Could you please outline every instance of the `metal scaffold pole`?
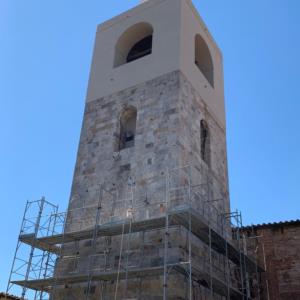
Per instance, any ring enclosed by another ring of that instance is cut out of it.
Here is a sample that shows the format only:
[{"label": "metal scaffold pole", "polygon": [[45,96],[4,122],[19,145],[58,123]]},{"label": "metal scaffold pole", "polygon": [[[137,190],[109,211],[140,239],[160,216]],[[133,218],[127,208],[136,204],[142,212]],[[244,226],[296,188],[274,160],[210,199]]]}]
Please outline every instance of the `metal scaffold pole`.
[{"label": "metal scaffold pole", "polygon": [[17,288],[17,281],[22,278],[23,285],[21,285],[20,298],[23,299],[28,298],[36,300],[46,298],[46,293],[44,289],[32,290],[29,284],[30,280],[37,279],[45,279],[53,274],[53,266],[51,265],[54,254],[44,249],[40,249],[36,243],[39,237],[41,237],[53,234],[55,229],[56,223],[55,216],[57,213],[58,207],[50,203],[44,197],[39,200],[33,201],[27,201],[24,212],[16,249],[10,274],[6,292],[8,294],[13,287]]},{"label": "metal scaffold pole", "polygon": [[[37,238],[38,233],[41,219],[43,211],[45,200],[44,196],[41,200],[39,207],[38,217],[37,218],[34,231],[34,237]],[[27,269],[25,277],[25,281],[28,281],[31,267],[31,265],[35,249],[35,245],[34,245],[31,247],[30,254]],[[25,296],[27,288],[26,284],[23,288],[22,295],[22,300]]]},{"label": "metal scaffold pole", "polygon": [[211,228],[209,225],[209,263],[210,267],[209,265],[210,282],[209,287],[210,285],[210,296],[212,300],[213,298],[213,282],[212,271],[213,273],[212,266],[212,249],[211,232]]},{"label": "metal scaffold pole", "polygon": [[[11,286],[11,282],[14,271],[15,266],[17,257],[17,254],[20,247],[21,242],[18,238],[17,246],[14,255],[12,267],[10,273],[8,282],[6,292],[6,294],[8,294],[10,290]],[[26,203],[26,204],[23,216],[21,227],[19,235],[20,237],[23,232],[23,229],[25,224],[25,220],[26,214],[28,210],[29,205],[30,205],[28,200]]]},{"label": "metal scaffold pole", "polygon": [[[95,199],[89,199],[91,206],[69,209],[67,217],[62,218],[62,230],[56,231],[56,224],[60,218],[56,207],[51,210],[50,219],[45,222],[42,215],[47,202],[44,198],[37,203],[34,222],[26,217],[32,202],[27,203],[17,248],[22,244],[28,247],[29,259],[24,261],[22,280],[18,279],[13,280],[12,275],[18,272],[17,265],[13,264],[7,292],[13,283],[21,287],[22,297],[31,300],[46,300],[49,293],[52,300],[63,297],[63,293],[72,297],[80,297],[87,300],[97,297],[104,300],[108,297],[115,300],[132,298],[136,282],[136,298],[139,300],[148,295],[147,287],[153,288],[147,283],[160,279],[160,286],[163,280],[163,290],[153,290],[153,297],[159,296],[164,300],[173,297],[175,292],[182,293],[183,299],[192,300],[203,296],[209,299],[229,299],[247,300],[252,299],[252,280],[264,270],[248,254],[248,248],[243,235],[241,213],[223,213],[224,218],[230,218],[234,232],[233,238],[229,236],[230,227],[223,227],[224,222],[220,223],[219,203],[221,198],[213,178],[208,176],[194,183],[194,170],[185,167],[158,173],[160,176],[151,176],[147,180],[143,179],[143,187],[147,187],[147,201],[141,201],[141,191],[135,188],[135,182],[129,187],[123,186],[106,191],[103,185],[95,193]],[[177,287],[174,280],[181,277],[185,279],[181,283],[184,288]],[[54,257],[58,257],[56,263],[51,266]],[[174,282],[175,291],[170,289]],[[16,250],[15,261],[19,258]],[[40,235],[43,230],[46,235]],[[152,194],[152,187],[156,188]]]},{"label": "metal scaffold pole", "polygon": [[[212,242],[211,229],[212,231],[211,224],[211,207],[209,207],[209,212],[208,229],[209,235],[208,233],[209,245],[209,280],[210,296],[211,300],[213,299],[213,282],[212,271],[213,273],[212,266]],[[208,178],[207,181],[207,198],[208,196],[207,203],[209,205],[211,205],[211,196],[210,183]]]},{"label": "metal scaffold pole", "polygon": [[237,211],[235,213],[236,225],[237,223],[236,229],[236,233],[237,237],[239,254],[240,266],[241,287],[241,290],[243,299],[247,300],[248,298],[247,278],[246,268],[244,250],[244,242],[241,231],[242,224],[241,213]]},{"label": "metal scaffold pole", "polygon": [[[144,257],[145,245],[145,231],[142,231],[142,241],[140,247],[140,254],[139,267],[142,268],[143,266]],[[142,298],[142,288],[143,278],[141,277],[140,276],[139,281],[138,296],[138,300],[141,300]]]},{"label": "metal scaffold pole", "polygon": [[191,242],[192,236],[192,220],[191,211],[192,207],[191,188],[191,171],[189,167],[188,182],[188,194],[189,212],[189,223],[188,242],[189,242],[188,246],[189,264],[188,263],[189,270],[188,275],[189,273],[189,300],[192,300],[192,240]]},{"label": "metal scaffold pole", "polygon": [[227,238],[225,241],[225,249],[226,253],[225,254],[226,270],[227,287],[227,300],[230,300],[230,286],[231,282],[230,273],[230,263],[228,257],[228,247]]},{"label": "metal scaffold pole", "polygon": [[97,251],[97,236],[98,228],[100,224],[101,214],[102,205],[103,195],[103,187],[100,183],[99,188],[99,196],[98,200],[97,211],[96,215],[95,224],[93,232],[92,243],[92,250],[93,252],[89,260],[89,268],[88,272],[89,272],[88,280],[88,284],[86,294],[86,300],[88,300],[90,295],[92,279],[92,269],[93,263],[92,259],[96,253]]},{"label": "metal scaffold pole", "polygon": [[247,300],[250,296],[249,278],[248,269],[247,271],[246,256],[247,248],[246,241],[245,237],[241,230],[243,227],[243,221],[241,212],[239,212],[240,223],[240,227],[239,228],[242,240],[242,255],[243,253],[242,260],[243,267],[245,286],[245,299]]},{"label": "metal scaffold pole", "polygon": [[165,203],[165,223],[164,244],[164,260],[163,281],[163,300],[167,300],[168,278],[168,253],[169,233],[169,218],[168,211],[169,207],[170,187],[170,177],[169,170],[167,170],[166,175],[166,193],[165,198],[166,196]]},{"label": "metal scaffold pole", "polygon": [[129,210],[127,214],[127,216],[129,219],[129,226],[127,240],[126,254],[125,273],[124,295],[124,299],[128,298],[127,297],[128,281],[128,275],[129,261],[131,245],[131,240],[132,226],[132,222],[134,215],[135,212],[134,207],[134,199],[133,184],[131,184],[131,202]]},{"label": "metal scaffold pole", "polygon": [[[51,256],[54,255],[47,251],[43,251],[42,255],[41,264],[42,267],[45,263],[45,268],[40,268],[38,278],[41,278],[46,279],[50,264]],[[56,207],[54,213],[50,215],[48,225],[46,225],[46,236],[50,236],[54,234],[56,221],[58,214],[58,207]],[[44,298],[44,291],[36,291],[34,299],[37,300],[43,300]],[[51,267],[54,268],[54,265]]]},{"label": "metal scaffold pole", "polygon": [[125,227],[125,223],[123,223],[122,227],[122,231],[120,247],[119,256],[118,267],[116,283],[114,298],[114,300],[117,300],[119,284],[120,276],[120,272],[122,260],[123,245],[124,239]]},{"label": "metal scaffold pole", "polygon": [[59,249],[59,254],[58,252],[55,264],[55,268],[53,276],[53,281],[52,288],[50,294],[50,300],[54,300],[56,297],[57,288],[58,272],[58,264],[62,258],[63,256],[63,252],[65,237],[67,226],[68,217],[68,213],[67,213],[63,215],[62,234],[62,238]]}]

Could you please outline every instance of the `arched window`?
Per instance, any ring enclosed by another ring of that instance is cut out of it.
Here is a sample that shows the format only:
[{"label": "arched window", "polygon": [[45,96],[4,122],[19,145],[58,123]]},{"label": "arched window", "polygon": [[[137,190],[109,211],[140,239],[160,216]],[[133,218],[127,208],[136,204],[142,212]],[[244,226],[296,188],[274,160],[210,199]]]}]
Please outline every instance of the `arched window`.
[{"label": "arched window", "polygon": [[210,165],[210,134],[208,126],[206,121],[205,120],[201,120],[200,125],[200,129],[201,153],[201,158],[209,167]]},{"label": "arched window", "polygon": [[119,65],[125,64],[143,57],[152,53],[153,27],[148,23],[139,23],[134,25],[128,29],[122,34],[117,43],[115,48],[115,52],[114,67],[121,66]]},{"label": "arched window", "polygon": [[149,35],[138,42],[132,47],[127,57],[127,62],[130,62],[140,58],[147,55],[151,54],[152,50],[152,35]]},{"label": "arched window", "polygon": [[212,58],[208,47],[206,43],[202,37],[198,34],[197,34],[195,38],[195,63],[196,65],[210,84],[213,88],[214,86],[214,71]]},{"label": "arched window", "polygon": [[119,151],[123,149],[129,148],[134,146],[136,130],[137,111],[135,107],[127,107],[122,113],[120,119],[120,124],[119,145]]}]

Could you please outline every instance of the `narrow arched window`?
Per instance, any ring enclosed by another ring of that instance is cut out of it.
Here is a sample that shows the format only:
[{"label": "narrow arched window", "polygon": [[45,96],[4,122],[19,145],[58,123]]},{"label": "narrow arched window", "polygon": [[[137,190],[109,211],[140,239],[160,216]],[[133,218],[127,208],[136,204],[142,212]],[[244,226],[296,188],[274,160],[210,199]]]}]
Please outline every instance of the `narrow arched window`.
[{"label": "narrow arched window", "polygon": [[136,129],[137,111],[135,107],[129,107],[124,110],[121,115],[120,120],[120,124],[119,145],[119,150],[125,149],[128,148],[133,147],[135,142]]},{"label": "narrow arched window", "polygon": [[132,26],[123,33],[119,39],[116,44],[115,50],[114,67],[116,67],[133,61],[139,59],[152,53],[153,28],[149,23],[142,22]]},{"label": "narrow arched window", "polygon": [[213,88],[214,86],[214,72],[212,56],[211,57],[210,51],[206,43],[202,37],[198,34],[197,34],[195,38],[195,63],[196,65],[210,84]]},{"label": "narrow arched window", "polygon": [[208,165],[210,165],[210,134],[208,126],[206,121],[205,120],[201,120],[200,125],[200,129],[201,153],[201,159]]}]

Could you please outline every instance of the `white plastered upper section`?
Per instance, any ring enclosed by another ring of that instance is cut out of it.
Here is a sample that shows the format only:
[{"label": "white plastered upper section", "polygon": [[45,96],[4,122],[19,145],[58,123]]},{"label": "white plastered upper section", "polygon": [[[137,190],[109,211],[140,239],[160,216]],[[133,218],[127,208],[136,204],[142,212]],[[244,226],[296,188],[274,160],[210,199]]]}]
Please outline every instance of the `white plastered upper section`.
[{"label": "white plastered upper section", "polygon": [[[220,125],[225,128],[225,118],[222,56],[220,51],[190,0],[148,0],[132,9],[101,24],[98,27],[87,95],[87,102],[92,101],[155,78],[173,71],[180,70],[192,84],[207,105],[209,111],[213,114]],[[114,67],[115,49],[117,43],[124,32],[136,23],[150,23],[153,28],[153,45],[151,54],[129,63]],[[195,34],[200,34],[207,44],[212,56],[214,67],[214,88],[211,86],[195,64]]]}]

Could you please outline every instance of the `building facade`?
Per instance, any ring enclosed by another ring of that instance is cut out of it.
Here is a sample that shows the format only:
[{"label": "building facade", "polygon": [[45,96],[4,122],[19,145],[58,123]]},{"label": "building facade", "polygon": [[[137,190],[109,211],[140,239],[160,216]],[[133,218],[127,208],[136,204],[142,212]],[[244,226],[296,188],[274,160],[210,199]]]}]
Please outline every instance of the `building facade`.
[{"label": "building facade", "polygon": [[0,300],[21,300],[21,298],[11,295],[4,293],[0,293]]},{"label": "building facade", "polygon": [[261,291],[262,295],[262,299],[283,300],[300,300],[300,220],[295,221],[263,224],[243,228],[243,234],[253,236],[253,232],[257,238],[257,248],[248,250],[252,252],[255,250],[260,261],[264,262],[266,271],[263,276]]},{"label": "building facade", "polygon": [[[204,202],[214,200],[212,205],[208,204],[207,214],[218,219],[218,214],[229,213],[224,103],[223,88],[222,54],[190,1],[174,0],[152,0],[145,2],[129,11],[106,22],[98,27],[76,166],[66,228],[66,232],[84,230],[94,225],[97,218],[97,207],[101,206],[97,223],[104,224],[126,220],[136,222],[158,218],[172,209],[189,205],[188,193],[192,186],[198,187],[194,205],[194,210],[201,210]],[[160,299],[167,293],[169,299],[185,299],[189,293],[189,284],[184,275],[174,272],[156,275],[148,278],[141,274],[134,278],[124,278],[127,268],[131,270],[137,267],[146,271],[169,264],[188,261],[187,230],[172,226],[168,232],[168,259],[164,258],[165,246],[165,229],[145,231],[111,237],[102,237],[96,240],[94,247],[90,241],[81,241],[76,245],[68,244],[71,258],[78,253],[77,257],[69,262],[64,259],[57,265],[63,276],[72,273],[85,274],[89,272],[91,256],[93,256],[93,265],[99,265],[92,271],[105,270],[123,274],[118,279],[100,284],[92,281],[90,287],[74,287],[83,298],[87,292],[96,298],[100,295],[106,299]],[[199,257],[199,265],[206,250],[202,242],[195,241],[192,246],[195,257]],[[57,293],[61,299],[72,299],[72,286]],[[214,262],[222,268],[223,257],[215,251]],[[212,224],[222,235],[226,224]],[[168,286],[168,291],[164,291],[164,285]]]}]

